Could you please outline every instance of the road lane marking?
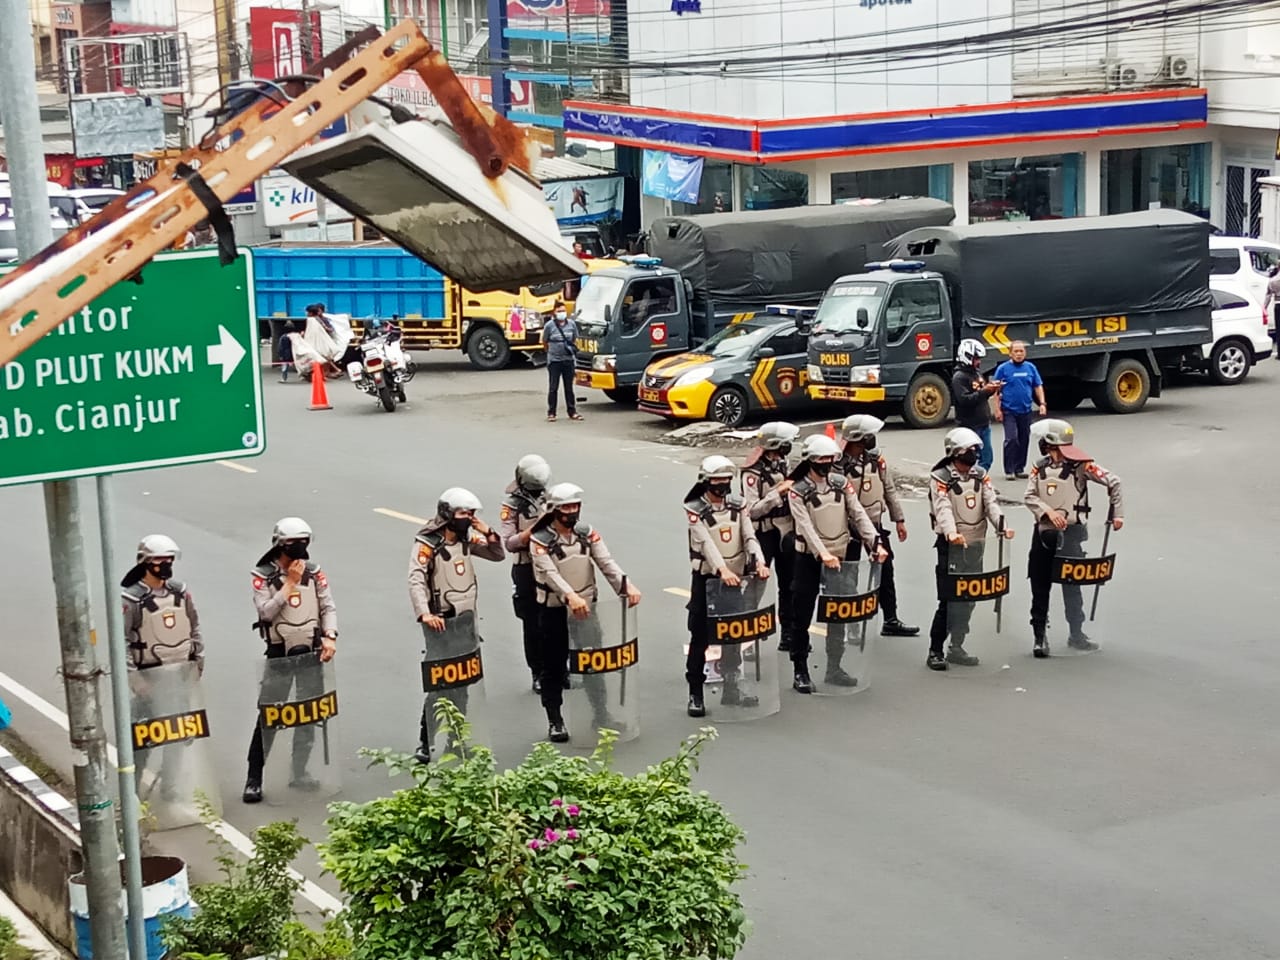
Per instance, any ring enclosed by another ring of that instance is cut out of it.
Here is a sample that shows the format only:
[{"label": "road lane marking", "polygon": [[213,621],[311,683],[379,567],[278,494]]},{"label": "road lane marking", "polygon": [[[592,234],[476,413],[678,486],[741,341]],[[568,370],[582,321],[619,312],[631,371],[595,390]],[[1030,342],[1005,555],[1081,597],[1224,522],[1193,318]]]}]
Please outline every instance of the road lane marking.
[{"label": "road lane marking", "polygon": [[[687,589],[676,587],[666,587],[663,592],[684,598],[689,598],[691,595]],[[821,625],[814,625],[809,628],[809,632],[815,635],[826,637],[826,628]]]},{"label": "road lane marking", "polygon": [[[66,714],[8,675],[0,671],[0,687],[16,699],[23,702],[59,727],[65,732],[69,731],[69,722]],[[341,901],[290,867],[289,872],[293,878],[302,882],[301,895],[320,910],[335,913],[343,909]],[[211,831],[224,839],[249,859],[254,855],[255,846],[249,837],[223,819],[206,825]],[[107,744],[108,761],[118,768],[118,758],[114,746]]]},{"label": "road lane marking", "polygon": [[404,513],[387,508],[378,507],[380,508],[373,508],[373,512],[394,519],[416,524],[420,526],[427,524],[429,522],[427,519]]},{"label": "road lane marking", "polygon": [[256,474],[258,471],[254,468],[248,467],[232,461],[222,460],[216,460],[214,463],[232,470],[248,474]]}]

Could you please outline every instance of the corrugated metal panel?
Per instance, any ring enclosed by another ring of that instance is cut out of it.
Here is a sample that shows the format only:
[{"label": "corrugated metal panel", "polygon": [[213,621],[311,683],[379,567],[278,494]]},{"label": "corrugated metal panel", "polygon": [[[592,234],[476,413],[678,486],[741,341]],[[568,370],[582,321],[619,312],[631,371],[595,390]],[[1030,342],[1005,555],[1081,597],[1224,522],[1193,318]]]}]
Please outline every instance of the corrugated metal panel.
[{"label": "corrugated metal panel", "polygon": [[619,175],[616,171],[579,163],[567,157],[557,157],[553,158],[541,158],[534,163],[534,173],[536,178],[543,182],[561,180],[576,180],[600,177],[610,177]]}]

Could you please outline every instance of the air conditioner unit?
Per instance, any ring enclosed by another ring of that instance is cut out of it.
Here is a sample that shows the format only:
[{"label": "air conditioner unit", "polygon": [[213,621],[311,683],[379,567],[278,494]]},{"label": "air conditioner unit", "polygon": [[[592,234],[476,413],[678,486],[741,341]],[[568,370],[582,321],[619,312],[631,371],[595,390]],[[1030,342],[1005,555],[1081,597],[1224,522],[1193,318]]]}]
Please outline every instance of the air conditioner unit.
[{"label": "air conditioner unit", "polygon": [[1180,82],[1189,83],[1195,82],[1198,76],[1198,63],[1193,56],[1170,55],[1163,58],[1157,76],[1158,80],[1176,83]]},{"label": "air conditioner unit", "polygon": [[1109,89],[1124,89],[1139,86],[1143,81],[1143,74],[1136,63],[1130,62],[1115,62],[1108,67],[1107,84]]},{"label": "air conditioner unit", "polygon": [[625,71],[618,69],[600,69],[592,71],[592,84],[593,92],[598,95],[624,95],[628,93],[628,77]]}]

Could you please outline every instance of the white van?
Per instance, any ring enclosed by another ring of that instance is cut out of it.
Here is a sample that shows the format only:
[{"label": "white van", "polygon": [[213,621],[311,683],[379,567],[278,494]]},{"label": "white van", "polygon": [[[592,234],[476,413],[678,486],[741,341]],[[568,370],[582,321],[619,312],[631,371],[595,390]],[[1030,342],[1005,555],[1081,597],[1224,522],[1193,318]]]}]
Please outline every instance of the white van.
[{"label": "white van", "polygon": [[1269,270],[1280,262],[1280,246],[1265,241],[1248,238],[1211,235],[1209,239],[1211,283],[1219,279],[1231,280],[1244,285],[1260,304],[1265,298]]}]

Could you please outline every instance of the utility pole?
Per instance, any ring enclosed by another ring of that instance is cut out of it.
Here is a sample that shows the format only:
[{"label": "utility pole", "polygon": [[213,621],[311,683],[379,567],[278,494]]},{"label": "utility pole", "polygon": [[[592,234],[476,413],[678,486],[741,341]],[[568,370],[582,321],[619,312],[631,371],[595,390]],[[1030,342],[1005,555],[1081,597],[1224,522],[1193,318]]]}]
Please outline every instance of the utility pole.
[{"label": "utility pole", "polygon": [[[301,21],[299,33],[301,44],[301,60],[303,67],[303,73],[310,73],[314,60],[314,29],[311,13],[310,0],[301,0]],[[318,240],[326,243],[328,239],[327,224],[327,207],[326,198],[316,190]]]},{"label": "utility pole", "polygon": [[[99,696],[99,671],[92,646],[87,567],[82,537],[79,491],[75,480],[45,483],[44,491],[59,639],[73,757],[74,777],[90,917],[91,944],[95,960],[126,960],[125,925],[120,903],[121,880],[114,803],[109,784],[107,742]],[[28,7],[25,0],[0,0],[0,116],[3,120],[19,258],[26,260],[53,242]]]}]

